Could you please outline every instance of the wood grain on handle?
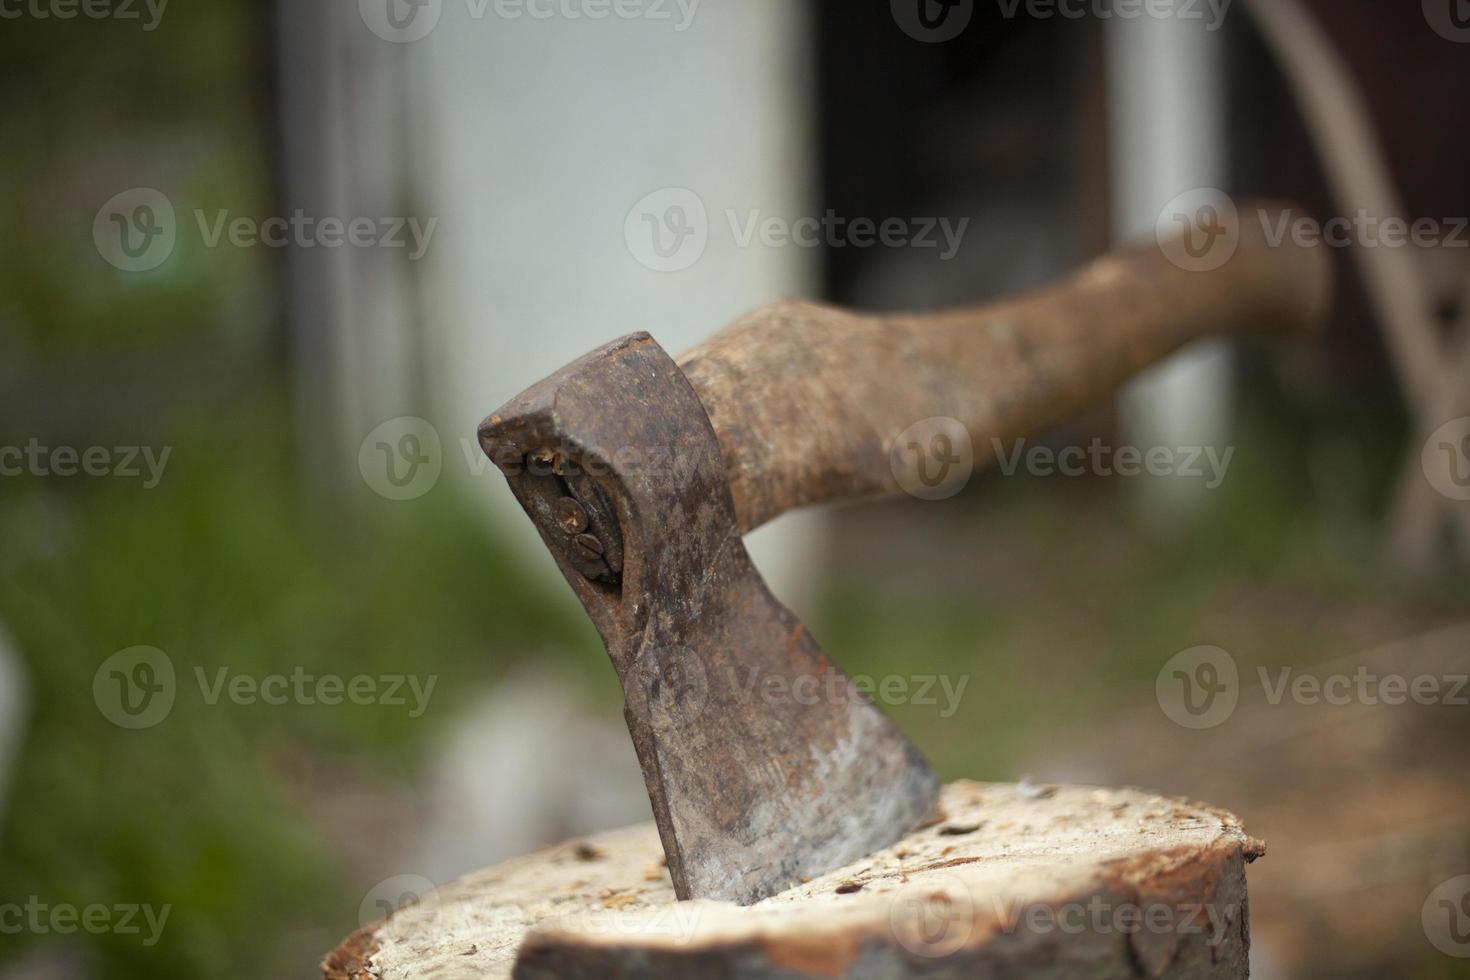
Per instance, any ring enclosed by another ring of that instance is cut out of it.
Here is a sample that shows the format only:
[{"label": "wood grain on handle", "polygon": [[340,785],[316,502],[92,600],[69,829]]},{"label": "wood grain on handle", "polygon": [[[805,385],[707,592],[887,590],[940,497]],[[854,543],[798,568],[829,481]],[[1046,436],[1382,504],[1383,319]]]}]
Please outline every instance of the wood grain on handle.
[{"label": "wood grain on handle", "polygon": [[906,428],[931,417],[955,418],[969,430],[977,466],[994,458],[993,443],[1042,434],[1113,391],[1134,374],[1199,338],[1253,330],[1308,331],[1318,327],[1328,312],[1331,272],[1328,250],[1266,239],[1283,214],[1278,206],[1247,202],[1239,206],[1239,246],[1223,267],[1210,271],[1189,271],[1173,263],[1156,244],[1108,254],[1052,288],[982,307],[918,315],[867,316],[812,303],[784,301],[750,313],[679,359],[719,435],[741,531],[749,531],[791,509],[830,501],[900,492],[887,451]]}]

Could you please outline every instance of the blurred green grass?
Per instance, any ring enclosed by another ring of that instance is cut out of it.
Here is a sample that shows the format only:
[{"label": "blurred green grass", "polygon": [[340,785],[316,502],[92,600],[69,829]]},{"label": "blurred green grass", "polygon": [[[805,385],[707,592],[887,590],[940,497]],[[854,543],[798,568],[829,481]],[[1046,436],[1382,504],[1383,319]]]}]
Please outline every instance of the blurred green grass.
[{"label": "blurred green grass", "polygon": [[[341,847],[288,786],[292,767],[353,766],[373,784],[410,793],[412,766],[437,725],[521,658],[540,651],[580,651],[590,663],[602,656],[565,596],[547,594],[504,561],[490,533],[441,487],[414,507],[384,508],[375,520],[299,497],[281,396],[258,396],[233,412],[178,433],[166,478],[152,491],[132,481],[4,481],[0,490],[0,621],[6,624],[29,671],[33,710],[0,839],[5,896],[41,896],[50,903],[132,902],[174,906],[161,943],[149,950],[129,936],[73,937],[92,946],[103,976],[190,977],[225,975],[230,963],[261,962],[261,950],[296,934],[292,971],[354,928],[363,887],[342,864]],[[424,717],[383,705],[207,705],[192,674],[228,666],[232,674],[408,674],[439,677]],[[111,652],[138,644],[162,648],[174,662],[180,692],[172,713],[156,727],[131,732],[111,725],[92,700],[92,675]],[[0,962],[47,937],[0,937]]]},{"label": "blurred green grass", "polygon": [[[195,206],[261,216],[272,207],[270,32],[264,6],[239,0],[171,4],[156,32],[117,20],[19,18],[0,31],[1,127],[10,135],[1,158],[0,243],[0,404],[0,445],[169,445],[173,455],[157,489],[120,479],[0,478],[0,617],[29,673],[30,714],[0,831],[0,900],[74,905],[132,903],[173,906],[161,943],[150,949],[129,935],[0,935],[0,969],[35,947],[83,945],[96,976],[168,978],[230,975],[244,963],[256,975],[309,975],[313,960],[354,927],[365,883],[319,798],[343,784],[371,798],[412,794],[412,768],[439,724],[520,658],[546,650],[594,663],[602,657],[569,598],[526,583],[469,506],[443,487],[413,507],[364,502],[312,498],[297,464],[279,316],[279,263],[270,250],[204,249],[186,230]],[[194,668],[259,676],[275,673],[439,675],[429,711],[420,719],[380,706],[203,704]],[[91,219],[104,200],[131,186],[157,186],[173,199],[182,228],[176,253],[159,271],[133,276],[106,266],[91,244]],[[161,648],[172,658],[181,691],[171,715],[155,728],[129,732],[108,723],[91,698],[92,674],[112,652],[137,644]]]}]

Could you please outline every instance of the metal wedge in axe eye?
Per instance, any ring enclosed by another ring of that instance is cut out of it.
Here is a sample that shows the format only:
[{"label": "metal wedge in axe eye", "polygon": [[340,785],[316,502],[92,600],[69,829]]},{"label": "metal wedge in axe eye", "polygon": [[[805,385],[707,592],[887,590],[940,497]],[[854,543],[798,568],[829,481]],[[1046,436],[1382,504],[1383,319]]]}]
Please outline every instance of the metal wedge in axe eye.
[{"label": "metal wedge in axe eye", "polygon": [[677,895],[749,903],[888,846],[930,815],[938,782],[919,752],[848,680],[796,618],[772,596],[747,555],[741,535],[794,507],[898,492],[911,459],[897,436],[922,420],[945,418],[967,430],[979,465],[989,462],[999,442],[1043,432],[1194,339],[1250,329],[1307,330],[1324,320],[1330,291],[1330,264],[1322,250],[1266,242],[1262,222],[1237,222],[1228,230],[1236,250],[1220,268],[1190,272],[1158,246],[1112,253],[1050,289],[985,307],[918,315],[863,316],[821,305],[785,301],[747,315],[675,362],[648,334],[632,334],[601,347],[530,388],[489,417],[478,430],[482,448],[500,468],[600,633],[624,689],[626,719],[643,771]]}]

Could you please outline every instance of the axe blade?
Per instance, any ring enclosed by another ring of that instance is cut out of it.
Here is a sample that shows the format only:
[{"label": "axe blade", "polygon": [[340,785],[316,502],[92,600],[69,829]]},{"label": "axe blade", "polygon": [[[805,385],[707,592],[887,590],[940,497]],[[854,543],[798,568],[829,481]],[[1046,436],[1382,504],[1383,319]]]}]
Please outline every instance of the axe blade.
[{"label": "axe blade", "polygon": [[623,685],[627,722],[644,774],[677,896],[748,904],[888,846],[929,816],[938,794],[937,779],[917,750],[823,653],[797,618],[772,596],[744,549],[717,438],[699,398],[674,361],[646,334],[635,334],[597,349],[518,396],[480,426],[481,446],[502,471],[595,624]]}]

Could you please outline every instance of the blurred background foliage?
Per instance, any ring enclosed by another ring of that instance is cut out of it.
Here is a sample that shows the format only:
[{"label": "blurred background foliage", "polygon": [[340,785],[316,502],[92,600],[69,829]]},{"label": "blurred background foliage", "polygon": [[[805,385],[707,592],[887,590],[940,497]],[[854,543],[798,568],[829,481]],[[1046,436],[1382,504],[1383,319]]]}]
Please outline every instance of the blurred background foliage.
[{"label": "blurred background foliage", "polygon": [[[0,616],[27,657],[34,711],[0,843],[6,897],[39,895],[84,906],[102,896],[175,907],[162,944],[146,951],[131,936],[97,937],[100,976],[198,977],[280,943],[281,969],[306,963],[352,927],[364,884],[349,873],[325,795],[363,784],[362,806],[402,790],[435,719],[451,714],[456,700],[511,666],[503,652],[552,648],[598,652],[562,599],[526,589],[483,534],[452,502],[351,525],[301,504],[291,467],[279,395],[266,386],[220,417],[181,422],[168,443],[176,447],[168,477],[154,490],[7,484],[0,500],[0,529],[7,544],[0,565]],[[372,705],[241,705],[213,708],[192,692],[194,670],[240,674],[401,674],[407,662],[415,674],[440,677],[433,710],[420,720]],[[112,651],[138,642],[168,651],[183,691],[166,722],[131,733],[114,727],[87,697],[97,665]]]},{"label": "blurred background foliage", "polygon": [[447,707],[512,666],[502,651],[571,650],[601,656],[565,597],[526,587],[478,522],[446,494],[416,509],[342,510],[302,490],[285,381],[278,262],[268,250],[206,249],[183,233],[173,260],[152,274],[112,270],[91,247],[90,214],[117,188],[172,177],[181,218],[200,201],[229,201],[239,214],[267,214],[275,190],[265,134],[271,127],[266,37],[254,3],[205,0],[167,10],[168,29],[150,32],[109,20],[6,20],[0,32],[0,132],[7,133],[0,159],[0,220],[12,231],[0,240],[0,385],[6,388],[3,443],[169,446],[167,477],[151,490],[119,477],[80,481],[28,476],[0,480],[0,616],[29,674],[30,716],[0,830],[0,901],[173,905],[161,943],[150,949],[128,935],[0,936],[0,975],[44,946],[84,949],[78,975],[149,978],[219,976],[246,962],[254,975],[299,976],[355,923],[364,885],[337,843],[330,796],[345,787],[368,789],[350,801],[368,808],[401,791],[434,721],[364,706],[258,705],[211,711],[201,698],[181,696],[166,723],[129,733],[108,723],[88,698],[94,672],[111,651],[137,643],[167,650],[186,691],[195,668],[250,674],[400,673],[408,656],[416,673],[439,676],[434,705]]}]

